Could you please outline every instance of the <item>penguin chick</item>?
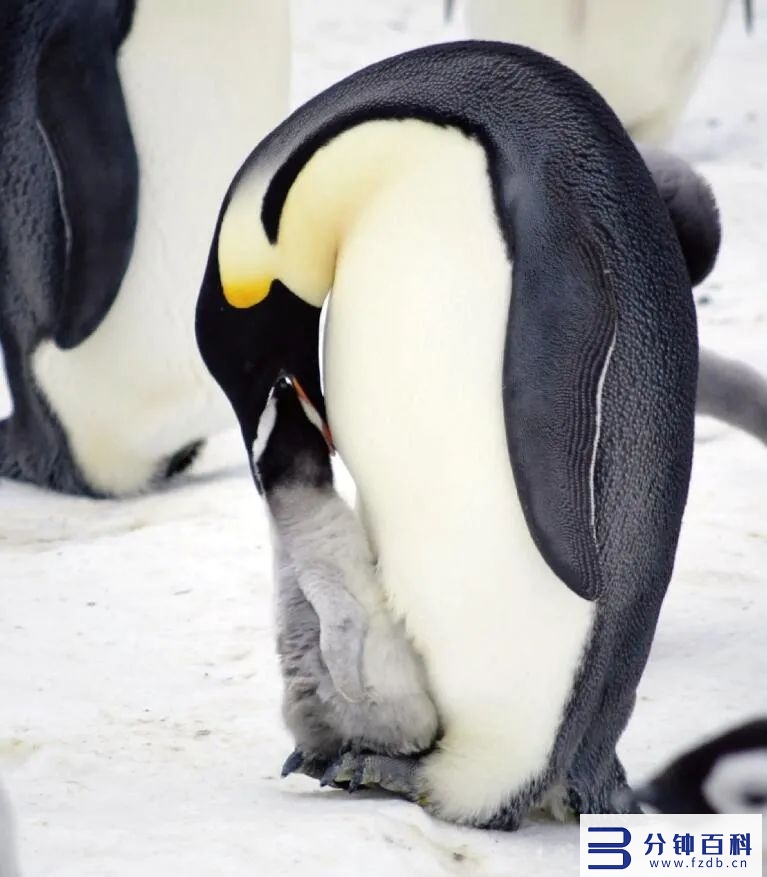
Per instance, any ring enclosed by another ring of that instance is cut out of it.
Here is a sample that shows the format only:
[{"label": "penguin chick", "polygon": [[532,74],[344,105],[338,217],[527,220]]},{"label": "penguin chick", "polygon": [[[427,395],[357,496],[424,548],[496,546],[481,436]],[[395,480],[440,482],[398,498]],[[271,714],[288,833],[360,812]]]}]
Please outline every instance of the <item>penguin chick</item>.
[{"label": "penguin chick", "polygon": [[643,787],[636,790],[635,794],[639,804],[645,809],[669,813],[747,813],[767,815],[767,717],[748,723],[719,736],[681,755]]},{"label": "penguin chick", "polygon": [[296,742],[296,751],[285,761],[283,776],[297,770],[319,778],[331,761],[348,749],[398,755],[414,754],[428,749],[437,735],[438,717],[427,691],[424,666],[413,650],[403,624],[390,616],[367,539],[356,516],[334,489],[330,458],[332,443],[327,426],[295,378],[283,373],[272,388],[260,420],[252,450],[254,475],[268,507],[275,560],[278,650],[285,685],[283,717]]}]

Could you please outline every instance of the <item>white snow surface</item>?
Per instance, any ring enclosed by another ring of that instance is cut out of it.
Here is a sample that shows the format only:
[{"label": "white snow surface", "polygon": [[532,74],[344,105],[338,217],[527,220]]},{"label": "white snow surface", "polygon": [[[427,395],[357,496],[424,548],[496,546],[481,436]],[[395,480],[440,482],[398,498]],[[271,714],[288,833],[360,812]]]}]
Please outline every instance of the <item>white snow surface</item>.
[{"label": "white snow surface", "polygon": [[[0,485],[0,769],[17,813],[22,874],[47,877],[305,875],[574,875],[577,871],[577,828],[542,822],[527,824],[516,834],[482,832],[439,823],[411,804],[380,795],[322,790],[305,777],[278,778],[281,763],[292,747],[279,715],[280,689],[272,631],[271,560],[263,508],[249,478],[239,437],[234,432],[213,441],[192,473],[159,494],[114,503],[68,498],[5,482]],[[767,479],[767,453],[759,443],[720,424],[700,420],[692,487],[676,568],[636,710],[619,749],[631,777],[637,780],[701,737],[767,710],[767,525],[764,514]],[[725,235],[718,268],[698,294],[710,299],[699,307],[702,343],[767,370],[767,304],[763,280],[767,264],[767,102],[767,0],[757,0],[756,33],[745,36],[738,2],[734,2],[726,29],[673,145],[710,179],[721,207]],[[359,66],[397,52],[462,34],[460,21],[445,29],[439,0],[294,0],[296,104]]]}]

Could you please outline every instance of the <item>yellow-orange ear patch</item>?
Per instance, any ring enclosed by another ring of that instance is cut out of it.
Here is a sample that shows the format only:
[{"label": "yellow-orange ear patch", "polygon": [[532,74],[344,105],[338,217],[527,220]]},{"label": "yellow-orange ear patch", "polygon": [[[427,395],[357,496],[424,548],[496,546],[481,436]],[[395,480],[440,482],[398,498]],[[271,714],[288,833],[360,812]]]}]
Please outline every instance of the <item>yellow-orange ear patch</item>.
[{"label": "yellow-orange ear patch", "polygon": [[234,308],[249,308],[263,301],[268,294],[272,283],[272,277],[226,277],[222,271],[221,282],[224,295],[228,303]]}]

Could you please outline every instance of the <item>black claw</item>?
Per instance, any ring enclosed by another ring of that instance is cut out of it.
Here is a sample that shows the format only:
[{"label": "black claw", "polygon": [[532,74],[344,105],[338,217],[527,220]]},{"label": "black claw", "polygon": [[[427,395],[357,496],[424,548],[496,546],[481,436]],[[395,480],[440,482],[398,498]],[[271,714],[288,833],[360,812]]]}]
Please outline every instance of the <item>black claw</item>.
[{"label": "black claw", "polygon": [[364,759],[360,759],[360,760],[349,783],[347,791],[350,793],[356,792],[363,784],[365,768],[365,764]]},{"label": "black claw", "polygon": [[305,758],[301,750],[295,749],[288,757],[284,763],[281,772],[281,776],[284,778],[298,770],[304,765]]}]

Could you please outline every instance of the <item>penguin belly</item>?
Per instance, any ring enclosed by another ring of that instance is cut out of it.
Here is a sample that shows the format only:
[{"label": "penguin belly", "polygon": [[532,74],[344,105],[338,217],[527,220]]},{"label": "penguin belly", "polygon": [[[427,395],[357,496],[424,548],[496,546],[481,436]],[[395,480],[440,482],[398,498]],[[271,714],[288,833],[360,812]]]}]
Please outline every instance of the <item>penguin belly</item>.
[{"label": "penguin belly", "polygon": [[353,475],[393,612],[403,620],[425,662],[430,686],[444,729],[444,739],[423,766],[431,802],[444,818],[479,823],[489,820],[510,797],[544,774],[593,625],[593,605],[577,596],[554,575],[535,547],[523,516],[510,464],[501,394],[502,365],[511,288],[511,267],[496,219],[485,155],[480,145],[455,131],[446,131],[442,151],[377,193],[347,232],[338,260],[325,337],[325,388],[330,424],[341,456]]},{"label": "penguin belly", "polygon": [[204,367],[194,338],[194,307],[208,252],[211,221],[230,178],[252,147],[283,117],[288,105],[288,12],[282,0],[227,2],[225,15],[207,0],[142,1],[137,4],[134,23],[120,56],[120,72],[140,164],[139,216],[132,258],[117,299],[95,331],[76,348],[62,349],[46,339],[33,354],[35,377],[65,431],[73,456],[91,486],[108,494],[123,494],[147,487],[164,461],[187,445],[234,424],[227,401]]},{"label": "penguin belly", "polygon": [[555,58],[573,69],[590,82],[605,98],[635,139],[650,143],[661,143],[670,135],[712,50],[724,20],[728,0],[587,0],[520,0],[511,4],[505,0],[470,0],[468,7],[468,23],[471,36],[482,39],[496,39],[529,46]]}]

